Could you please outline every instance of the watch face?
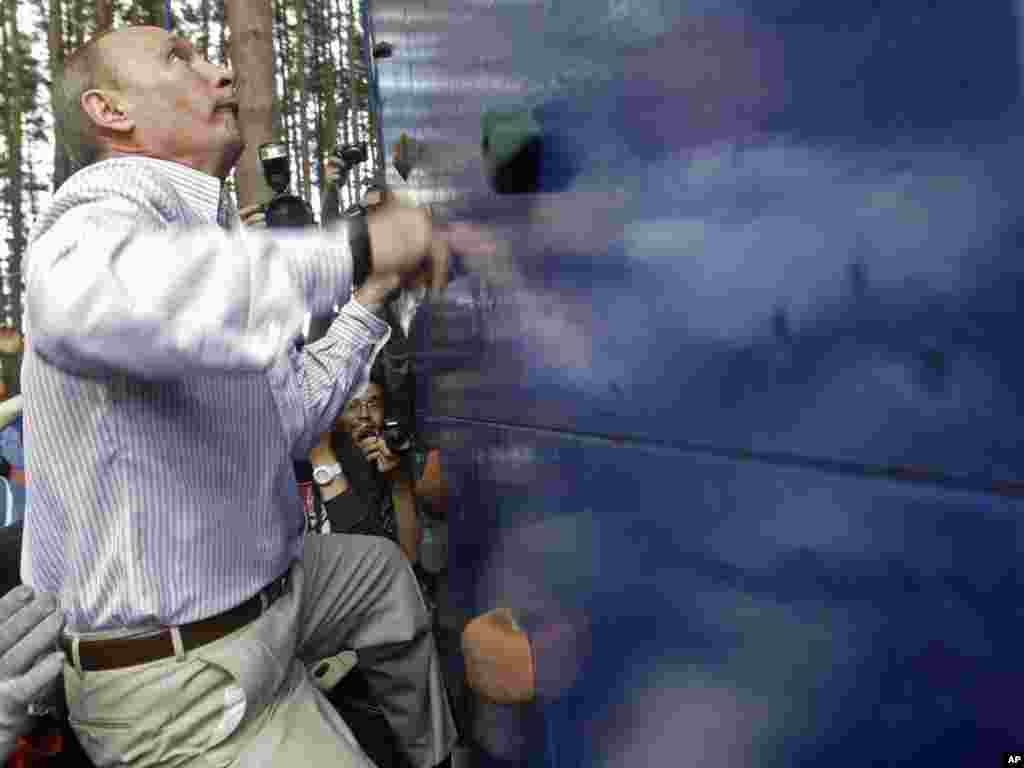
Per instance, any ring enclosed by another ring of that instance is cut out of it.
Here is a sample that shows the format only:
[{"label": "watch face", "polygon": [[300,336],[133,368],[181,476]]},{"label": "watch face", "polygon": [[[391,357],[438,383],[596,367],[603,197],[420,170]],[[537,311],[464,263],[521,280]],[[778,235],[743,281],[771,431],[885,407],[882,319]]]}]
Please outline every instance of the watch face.
[{"label": "watch face", "polygon": [[316,466],[313,470],[313,479],[319,485],[324,485],[328,484],[338,477],[342,476],[342,470],[340,465],[336,463],[331,465]]}]

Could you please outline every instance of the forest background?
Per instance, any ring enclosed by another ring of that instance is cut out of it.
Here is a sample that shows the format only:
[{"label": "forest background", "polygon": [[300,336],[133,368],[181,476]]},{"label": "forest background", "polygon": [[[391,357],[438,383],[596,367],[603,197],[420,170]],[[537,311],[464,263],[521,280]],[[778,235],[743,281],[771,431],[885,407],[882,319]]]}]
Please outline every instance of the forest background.
[{"label": "forest background", "polygon": [[342,190],[342,205],[348,207],[383,169],[374,99],[367,0],[146,0],[137,3],[118,0],[0,0],[0,327],[20,331],[22,319],[21,262],[34,219],[43,205],[72,171],[61,145],[55,140],[51,106],[53,76],[67,56],[95,34],[127,24],[146,24],[169,28],[192,42],[203,57],[244,74],[240,90],[240,117],[248,147],[231,180],[241,205],[267,201],[272,194],[263,177],[256,151],[266,141],[288,142],[292,164],[291,189],[319,209],[319,185],[328,153],[343,144],[367,142],[370,158],[352,172]]}]

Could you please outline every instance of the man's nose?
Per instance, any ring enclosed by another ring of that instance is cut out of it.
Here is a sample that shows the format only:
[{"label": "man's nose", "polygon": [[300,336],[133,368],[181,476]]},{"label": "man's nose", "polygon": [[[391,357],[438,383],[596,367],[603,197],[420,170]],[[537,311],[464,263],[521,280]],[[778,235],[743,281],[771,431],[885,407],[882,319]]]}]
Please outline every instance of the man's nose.
[{"label": "man's nose", "polygon": [[205,61],[208,79],[213,82],[217,90],[234,90],[236,85],[234,73],[230,69]]},{"label": "man's nose", "polygon": [[231,70],[221,67],[217,67],[217,79],[216,84],[218,89],[235,90],[235,79]]}]

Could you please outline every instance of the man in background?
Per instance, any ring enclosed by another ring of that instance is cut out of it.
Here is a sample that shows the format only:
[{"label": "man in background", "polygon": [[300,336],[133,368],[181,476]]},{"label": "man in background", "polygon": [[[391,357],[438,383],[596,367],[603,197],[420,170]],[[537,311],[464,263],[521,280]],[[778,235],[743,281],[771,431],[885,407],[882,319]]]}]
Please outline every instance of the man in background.
[{"label": "man in background", "polygon": [[395,541],[414,567],[419,562],[420,527],[412,465],[399,447],[410,448],[412,439],[406,434],[406,444],[391,450],[384,435],[388,396],[382,363],[380,357],[371,370],[369,384],[362,398],[352,398],[346,403],[335,422],[334,429],[324,434],[310,455],[315,481],[319,487],[319,497],[331,533],[356,533],[382,536]]}]

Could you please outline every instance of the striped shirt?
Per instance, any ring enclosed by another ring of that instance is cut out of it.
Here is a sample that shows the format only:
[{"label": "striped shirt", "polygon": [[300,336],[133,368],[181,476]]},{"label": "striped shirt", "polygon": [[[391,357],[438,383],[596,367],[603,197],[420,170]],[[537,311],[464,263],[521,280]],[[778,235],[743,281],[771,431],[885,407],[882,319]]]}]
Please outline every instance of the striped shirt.
[{"label": "striped shirt", "polygon": [[275,233],[217,227],[220,181],[176,163],[142,158],[116,158],[82,169],[61,187],[33,229],[26,265],[26,346],[22,385],[25,394],[26,466],[32,485],[25,526],[21,576],[35,588],[59,593],[71,632],[131,633],[147,627],[192,622],[234,607],[282,574],[299,553],[304,517],[293,473],[293,458],[305,456],[349,396],[365,388],[371,364],[390,334],[388,326],[353,299],[343,309],[323,339],[300,350],[297,345],[306,312],[323,313],[351,290],[351,259],[345,234]]}]

